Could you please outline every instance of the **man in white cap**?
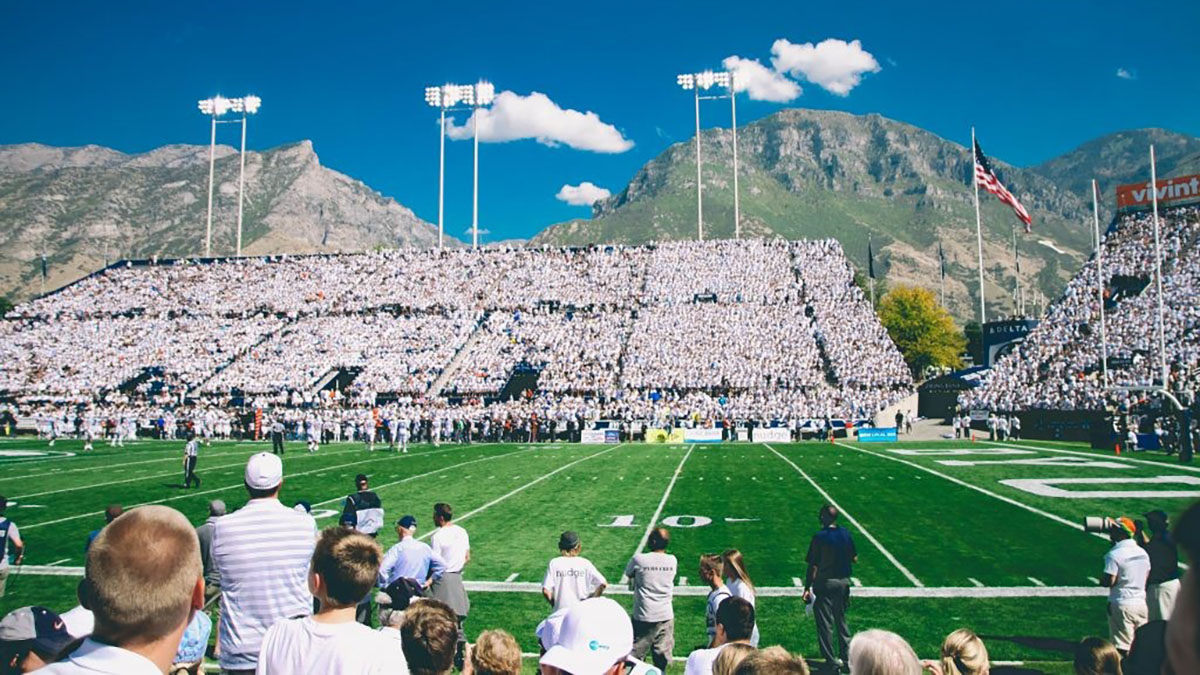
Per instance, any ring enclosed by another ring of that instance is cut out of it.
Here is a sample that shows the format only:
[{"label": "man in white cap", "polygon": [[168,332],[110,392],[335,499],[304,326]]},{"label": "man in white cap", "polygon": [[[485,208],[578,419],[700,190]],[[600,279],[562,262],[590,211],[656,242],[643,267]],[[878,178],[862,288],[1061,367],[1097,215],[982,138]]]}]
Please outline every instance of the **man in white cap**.
[{"label": "man in white cap", "polygon": [[[568,609],[557,632],[553,644],[540,659],[543,674],[548,675],[567,673],[574,675],[616,675],[623,672],[633,646],[633,627],[628,614],[617,602],[607,598],[593,598],[582,601]],[[660,671],[643,663],[634,662],[633,672],[658,675]]]},{"label": "man in white cap", "polygon": [[313,598],[308,587],[309,563],[315,547],[317,528],[313,518],[283,505],[278,499],[283,479],[282,460],[277,455],[263,452],[250,457],[245,472],[245,485],[251,499],[244,507],[214,521],[211,554],[221,579],[222,595],[219,632],[221,673],[251,673],[255,670],[264,634],[276,621],[311,615]]}]

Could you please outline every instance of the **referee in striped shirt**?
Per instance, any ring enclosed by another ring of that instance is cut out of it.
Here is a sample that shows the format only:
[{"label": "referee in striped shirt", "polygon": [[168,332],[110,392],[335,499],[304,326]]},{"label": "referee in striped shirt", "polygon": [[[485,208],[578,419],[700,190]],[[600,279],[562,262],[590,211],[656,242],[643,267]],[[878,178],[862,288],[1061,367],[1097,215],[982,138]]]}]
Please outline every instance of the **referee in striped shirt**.
[{"label": "referee in striped shirt", "polygon": [[283,466],[279,456],[263,451],[251,457],[245,470],[245,485],[251,499],[242,509],[214,521],[211,553],[222,581],[222,599],[219,631],[220,665],[222,674],[254,674],[264,634],[276,621],[311,615],[312,597],[308,587],[309,564],[315,547],[317,528],[313,517],[282,505],[278,499],[283,480]]}]

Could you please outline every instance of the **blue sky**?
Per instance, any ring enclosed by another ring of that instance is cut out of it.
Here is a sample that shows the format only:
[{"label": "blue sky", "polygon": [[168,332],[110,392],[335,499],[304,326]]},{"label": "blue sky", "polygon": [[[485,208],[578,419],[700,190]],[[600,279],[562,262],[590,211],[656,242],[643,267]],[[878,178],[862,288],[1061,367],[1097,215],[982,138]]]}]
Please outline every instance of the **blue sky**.
[{"label": "blue sky", "polygon": [[[804,92],[787,104],[752,100],[753,91],[739,95],[739,122],[748,122],[787,106],[877,112],[966,144],[973,123],[988,153],[1021,166],[1043,161],[1104,133],[1152,125],[1200,135],[1199,4],[1089,1],[1004,2],[993,12],[960,2],[881,3],[741,2],[474,3],[362,2],[73,2],[10,0],[2,5],[4,82],[0,94],[0,144],[30,142],[64,145],[99,144],[134,153],[170,143],[207,143],[208,128],[194,101],[213,94],[257,93],[265,104],[250,126],[249,145],[257,150],[311,138],[323,163],[394,197],[431,223],[437,219],[437,113],[423,102],[424,86],[486,78],[511,95],[510,106],[490,120],[496,138],[539,132],[561,140],[555,147],[531,140],[488,143],[481,148],[481,224],[490,239],[530,236],[548,224],[591,213],[555,198],[562,187],[588,181],[617,193],[640,166],[670,145],[693,135],[692,101],[674,82],[676,73],[718,68],[729,55],[760,61],[767,98],[784,98],[795,84]],[[471,143],[448,142],[447,232],[465,239],[470,222]],[[713,104],[704,108],[705,125],[729,125],[728,107]],[[219,140],[236,143],[232,125]],[[595,120],[564,112],[595,112]],[[527,99],[539,91],[549,100]]]}]

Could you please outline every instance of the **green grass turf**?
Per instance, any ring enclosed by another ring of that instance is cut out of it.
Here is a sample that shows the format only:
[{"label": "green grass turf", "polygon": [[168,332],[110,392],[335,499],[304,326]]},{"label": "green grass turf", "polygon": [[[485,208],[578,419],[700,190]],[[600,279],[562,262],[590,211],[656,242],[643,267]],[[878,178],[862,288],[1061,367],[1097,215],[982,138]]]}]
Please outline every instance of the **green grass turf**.
[{"label": "green grass turf", "polygon": [[[1153,507],[1179,513],[1190,499],[1058,499],[1031,495],[998,482],[1006,478],[1195,475],[1195,471],[1143,454],[1118,458],[1122,468],[996,464],[959,467],[940,464],[943,459],[982,461],[1073,457],[1112,460],[1112,456],[1072,444],[1017,442],[1030,455],[902,456],[896,449],[945,448],[976,450],[995,446],[980,442],[934,441],[891,444],[736,444],[693,447],[633,444],[620,446],[530,445],[413,446],[409,454],[368,453],[357,443],[334,444],[310,456],[301,443],[288,444],[283,502],[310,501],[322,526],[332,524],[356,473],[368,473],[385,506],[388,524],[407,512],[418,516],[421,535],[428,535],[433,502],[451,502],[473,541],[467,580],[540,582],[561,530],[577,530],[587,555],[617,588],[623,569],[661,505],[659,520],[674,518],[672,548],[688,587],[699,584],[695,569],[699,554],[739,548],[758,586],[787,587],[804,574],[804,557],[819,507],[831,496],[858,524],[844,521],[856,537],[860,558],[854,573],[864,586],[913,587],[912,581],[865,536],[868,532],[926,587],[969,586],[972,578],[988,586],[1031,586],[1030,576],[1048,585],[1088,586],[1099,572],[1106,541],[968,487],[973,486],[1075,522],[1089,514],[1141,513]],[[28,564],[81,566],[86,533],[101,526],[107,504],[163,503],[178,509],[199,525],[209,499],[222,498],[234,510],[246,502],[241,476],[246,458],[269,445],[219,442],[202,450],[199,472],[205,483],[198,489],[180,489],[182,443],[142,441],[130,447],[81,453],[82,441],[58,441],[54,451],[79,453],[69,457],[12,457],[10,451],[45,451],[46,443],[32,439],[0,440],[0,492],[19,502],[8,511],[29,544]],[[884,627],[905,635],[922,655],[932,655],[947,632],[965,625],[991,636],[1015,634],[1071,640],[1105,631],[1103,598],[857,598],[851,610],[852,628]],[[533,651],[532,630],[548,611],[536,592],[473,593],[469,634],[491,627],[506,628]],[[760,597],[760,624],[764,644],[778,643],[809,656],[816,653],[812,624],[795,597]],[[33,602],[64,610],[73,605],[75,577],[21,575],[0,604],[0,613]],[[678,655],[703,640],[703,596],[676,598]],[[1064,655],[994,638],[988,644],[995,659],[1060,660]],[[385,547],[397,540],[389,526],[379,537]],[[678,468],[678,479],[668,496],[666,490]]]}]

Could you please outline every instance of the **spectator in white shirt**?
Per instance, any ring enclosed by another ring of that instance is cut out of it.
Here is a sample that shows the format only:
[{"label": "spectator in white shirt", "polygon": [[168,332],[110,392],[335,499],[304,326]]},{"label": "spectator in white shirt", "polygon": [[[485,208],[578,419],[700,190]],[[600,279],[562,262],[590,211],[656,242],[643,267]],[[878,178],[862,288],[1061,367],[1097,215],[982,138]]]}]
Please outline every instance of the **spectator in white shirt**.
[{"label": "spectator in white shirt", "polygon": [[1106,555],[1104,561],[1104,571],[1100,581],[1101,585],[1109,588],[1108,619],[1112,643],[1124,656],[1131,647],[1135,630],[1148,622],[1148,612],[1145,589],[1151,568],[1149,556],[1133,539],[1136,529],[1135,523],[1127,517],[1111,519],[1109,534],[1114,545]]},{"label": "spectator in white shirt", "polygon": [[556,611],[571,607],[585,599],[602,595],[607,586],[607,580],[588,559],[581,557],[582,545],[577,533],[573,531],[564,531],[560,537],[558,545],[560,555],[550,561],[542,585],[542,593]]},{"label": "spectator in white shirt", "polygon": [[401,645],[395,639],[356,622],[356,604],[374,585],[383,554],[381,547],[371,538],[348,527],[338,526],[323,530],[315,546],[307,582],[320,607],[316,615],[276,622],[265,634],[255,670],[260,675],[306,675],[310,673],[329,673],[370,675],[406,672]]},{"label": "spectator in white shirt", "polygon": [[466,640],[461,626],[469,613],[470,603],[463,584],[462,573],[465,566],[470,560],[470,545],[468,533],[460,526],[453,523],[453,507],[449,504],[440,502],[434,505],[433,521],[437,528],[432,534],[430,542],[433,553],[444,561],[446,566],[441,577],[435,580],[430,589],[430,597],[442,602],[452,610],[458,618],[458,645],[455,657],[455,666],[462,669]]},{"label": "spectator in white shirt", "polygon": [[220,666],[225,673],[247,673],[255,671],[265,631],[280,620],[309,616],[312,611],[312,595],[308,585],[309,569],[317,532],[312,516],[284,506],[278,499],[283,481],[282,461],[278,455],[262,452],[250,457],[245,472],[245,484],[251,500],[242,508],[215,521],[213,530],[212,555],[222,581],[222,600],[219,630]]},{"label": "spectator in white shirt", "polygon": [[685,675],[712,675],[712,667],[719,654],[727,645],[737,643],[750,645],[752,633],[756,630],[756,618],[753,604],[739,597],[732,597],[724,600],[717,609],[715,634],[711,648],[694,650],[689,656],[685,668]]},{"label": "spectator in white shirt", "polygon": [[635,554],[624,571],[634,595],[632,614],[635,640],[632,653],[635,658],[643,660],[649,651],[654,665],[664,672],[671,660],[674,644],[674,618],[672,598],[675,578],[678,571],[677,557],[666,552],[670,539],[669,530],[660,527],[651,531],[647,541],[648,552]]},{"label": "spectator in white shirt", "polygon": [[84,581],[80,588],[81,604],[94,613],[94,632],[67,658],[38,671],[50,675],[161,675],[171,667],[185,630],[195,614],[204,605],[204,586],[198,539],[192,526],[182,514],[168,507],[151,505],[133,509],[104,528],[93,542],[87,554]]}]

